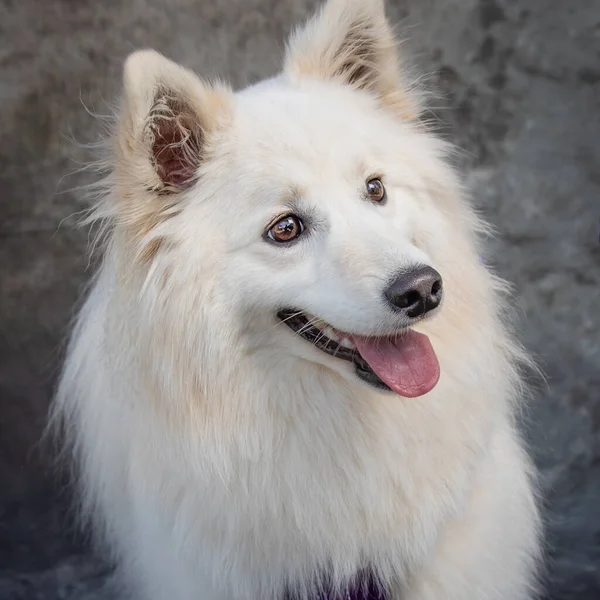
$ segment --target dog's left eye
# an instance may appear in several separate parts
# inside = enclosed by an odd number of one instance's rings
[[[304,230],[304,224],[296,215],[287,215],[279,220],[268,229],[267,236],[272,240],[279,243],[287,243],[297,238]]]
[[[384,201],[386,197],[386,193],[385,188],[380,178],[374,178],[366,181],[366,188],[368,199],[373,202],[380,203]]]

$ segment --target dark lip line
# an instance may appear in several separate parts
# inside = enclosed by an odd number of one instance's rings
[[[281,321],[302,337],[324,352],[336,358],[352,362],[355,355],[359,354],[357,351],[343,346],[324,335],[320,329],[312,325],[307,325],[310,321],[302,311],[290,309],[285,309],[277,312],[277,316],[281,319]]]
[[[322,351],[334,357],[351,363],[355,366],[356,372],[359,378],[376,387],[382,389],[390,390],[389,386],[382,381],[363,358],[357,350],[344,347],[324,335],[320,329],[312,325],[307,325],[310,321],[303,312],[296,309],[282,309],[277,312],[278,318],[286,325],[301,337]]]

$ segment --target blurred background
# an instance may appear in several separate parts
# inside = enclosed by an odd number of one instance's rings
[[[549,577],[545,600],[600,600],[600,245],[600,0],[388,0],[388,12],[408,41],[405,47],[440,98],[432,102],[443,133],[459,144],[465,177],[483,214],[497,227],[498,237],[491,242],[490,260],[501,275],[513,282],[522,339],[539,360],[548,380],[538,384],[523,426],[542,475],[548,533]],[[107,586],[110,568],[89,550],[85,539],[75,535],[64,486],[51,475],[48,453],[38,445],[69,322],[83,285],[90,275],[86,253],[88,231],[77,229],[72,215],[90,204],[76,188],[93,180],[93,173],[75,172],[91,155],[71,142],[95,142],[104,125],[87,112],[109,114],[108,105],[118,99],[122,59],[132,50],[151,46],[204,75],[222,75],[239,87],[278,71],[281,47],[291,26],[307,16],[317,3],[307,0],[0,0],[0,600],[114,600]]]

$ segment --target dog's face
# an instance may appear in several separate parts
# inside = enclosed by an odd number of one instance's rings
[[[439,149],[429,139],[380,110],[374,101],[349,90],[316,84],[297,90],[276,83],[244,93],[236,102],[236,116],[231,126],[235,145],[228,145],[218,177],[230,179],[222,185],[234,199],[218,211],[223,221],[218,228],[226,233],[228,253],[221,276],[238,315],[259,314],[278,318],[289,326],[271,330],[269,337],[282,336],[289,351],[348,370],[351,366],[362,379],[383,387],[381,379],[375,375],[356,349],[368,337],[394,337],[440,310],[444,285],[435,260],[436,247],[444,233],[435,227],[440,220],[435,204],[428,194],[427,167]],[[430,361],[421,390],[434,384],[438,374],[431,350],[417,344],[427,339],[413,336],[422,363]],[[268,320],[259,318],[262,328]]]
[[[206,87],[196,77],[153,53],[135,54],[126,67],[126,111],[119,139],[125,177],[143,179],[147,206],[128,212],[123,222],[143,230],[140,256],[151,263],[168,256],[210,282],[212,296],[253,341],[324,365],[346,375],[409,397],[431,391],[439,377],[439,364],[428,337],[414,328],[443,310],[444,277],[453,242],[446,198],[455,181],[443,161],[444,146],[416,123],[414,101],[404,89],[381,3],[374,1],[351,3],[331,0],[322,13],[291,41],[284,74],[235,95],[226,90]]]

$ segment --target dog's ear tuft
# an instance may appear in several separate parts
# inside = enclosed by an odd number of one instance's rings
[[[166,190],[175,190],[187,187],[193,183],[201,160],[204,132],[200,120],[186,100],[172,95],[170,91],[166,89],[157,90],[154,104],[148,116],[145,134],[147,143],[150,148],[150,156],[160,180]]]
[[[196,75],[153,51],[137,51],[126,60],[124,71],[124,104],[120,122],[117,149],[122,167],[129,183],[141,185],[147,191],[166,193],[177,193],[194,183],[201,163],[207,152],[208,140],[212,132],[220,127],[227,117],[229,105],[229,92],[221,87],[210,86],[202,82]]]
[[[294,80],[311,79],[335,80],[358,89],[367,91],[374,95],[386,106],[392,109],[403,118],[412,119],[417,117],[419,111],[416,100],[409,91],[404,81],[397,51],[397,44],[385,14],[383,0],[328,0],[318,13],[303,27],[293,34],[288,44],[285,67],[285,72]]]

